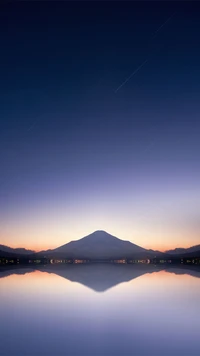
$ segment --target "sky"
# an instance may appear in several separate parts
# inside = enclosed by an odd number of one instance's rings
[[[84,236],[96,230],[104,230],[122,239],[131,241],[143,247],[164,250],[177,247],[188,247],[200,243],[200,109],[199,101],[200,89],[200,28],[198,3],[192,2],[110,2],[5,2],[0,5],[0,228],[0,243],[14,247],[24,247],[38,250],[56,247]]]

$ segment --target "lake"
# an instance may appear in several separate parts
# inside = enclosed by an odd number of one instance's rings
[[[47,355],[86,355],[90,356],[135,355],[173,355],[190,356],[199,354],[200,344],[200,271],[199,267],[176,266],[168,268],[151,265],[54,265],[48,265],[35,268],[27,267],[0,267],[0,355],[18,356]]]

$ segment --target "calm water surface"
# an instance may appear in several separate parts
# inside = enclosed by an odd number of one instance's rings
[[[0,268],[0,355],[21,356],[28,355],[85,355],[89,356],[102,355],[155,355],[184,355],[189,356],[200,354],[200,270],[175,268],[166,270],[153,266],[144,266],[94,265],[80,266],[72,265],[70,266],[45,266],[33,271],[31,268],[15,269],[11,270]]]

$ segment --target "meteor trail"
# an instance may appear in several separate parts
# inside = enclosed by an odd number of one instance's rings
[[[167,24],[176,13],[173,13],[161,26],[157,29],[152,37],[153,39],[159,31]]]
[[[140,69],[141,68],[146,64],[148,60],[146,60],[133,72],[132,72],[130,76],[115,90],[115,93],[128,82],[131,78],[132,77],[137,73]]]

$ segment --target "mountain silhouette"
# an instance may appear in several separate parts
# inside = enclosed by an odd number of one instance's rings
[[[188,248],[177,248],[170,250],[166,251],[166,253],[171,254],[184,254],[188,253],[199,252],[200,250],[200,245],[196,245]]]
[[[12,253],[17,254],[24,255],[34,253],[36,252],[32,250],[28,250],[24,248],[12,248],[4,245],[0,245],[0,250],[1,252],[5,252],[10,254],[14,254]]]
[[[151,250],[148,250],[132,243],[131,242],[122,240],[104,231],[99,230],[94,232],[91,234],[82,238],[82,239],[68,243],[53,250],[43,251],[43,255],[45,253],[46,256],[55,256],[73,258],[103,259],[107,259],[114,258],[112,259],[123,258],[131,258],[138,257],[149,258],[154,256],[155,252]]]
[[[27,256],[29,255],[27,254],[21,254],[15,251],[16,252],[9,252],[2,250],[0,250],[0,258],[7,258],[12,259],[23,258]]]
[[[155,257],[160,257],[164,259],[170,258],[191,257],[200,257],[200,245],[186,249],[180,248],[164,252],[144,248],[128,241],[122,240],[102,230],[98,230],[78,240],[70,242],[54,249],[41,251],[36,253],[35,251],[22,248],[11,248],[0,244],[0,257],[17,258],[27,258],[33,259],[39,257],[53,258],[86,259],[96,260],[115,259],[120,259],[124,258],[131,259],[151,259]]]

